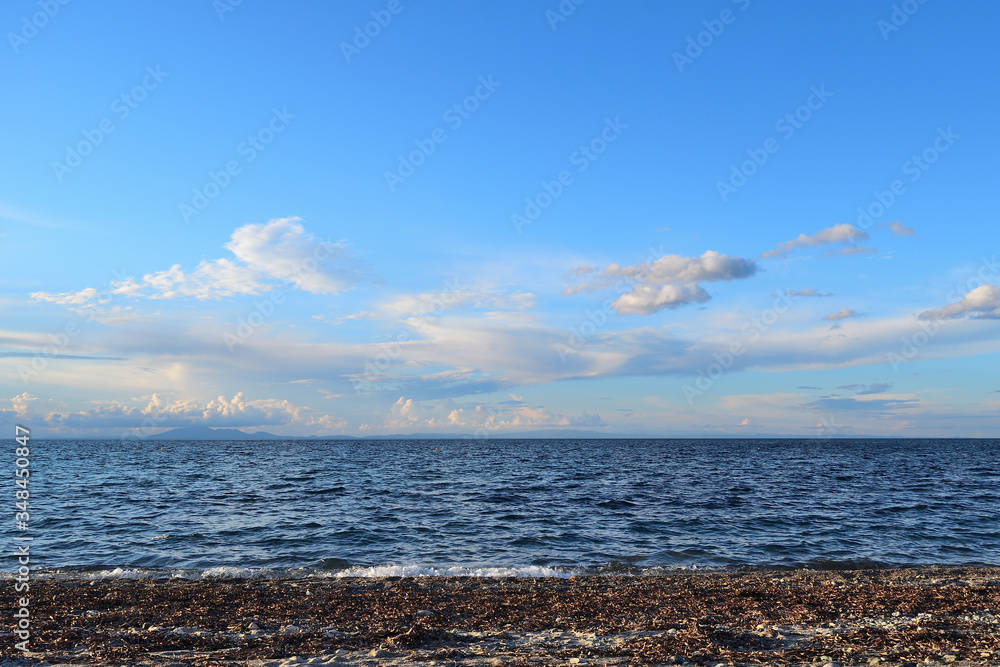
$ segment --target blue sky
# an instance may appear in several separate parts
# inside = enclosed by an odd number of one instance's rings
[[[997,44],[990,33],[1000,9],[988,4],[846,2],[831,5],[721,1],[678,6],[665,3],[534,2],[509,7],[486,3],[194,1],[165,4],[11,0],[0,10],[4,161],[0,161],[0,421],[27,424],[48,435],[147,435],[178,426],[205,425],[297,435],[435,432],[483,436],[564,428],[655,436],[839,435],[996,436],[1000,405],[998,236]]]

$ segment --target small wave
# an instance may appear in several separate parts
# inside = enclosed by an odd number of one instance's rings
[[[583,572],[572,570],[559,570],[543,566],[499,567],[468,567],[456,566],[444,567],[409,565],[381,565],[369,567],[355,566],[333,573],[325,573],[319,576],[340,578],[351,577],[371,578],[378,577],[509,577],[548,577],[569,578]]]

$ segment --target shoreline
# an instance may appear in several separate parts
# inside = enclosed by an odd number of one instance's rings
[[[954,566],[867,570],[685,571],[654,575],[586,575],[570,577],[350,577],[174,579],[120,578],[116,579],[46,578],[32,580],[32,650],[28,657],[13,649],[13,634],[4,631],[3,662],[19,658],[56,664],[192,664],[291,665],[296,664],[421,665],[577,664],[826,665],[1000,664],[1000,567]],[[14,590],[3,587],[12,609]]]

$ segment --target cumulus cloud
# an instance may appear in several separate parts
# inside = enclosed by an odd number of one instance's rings
[[[775,248],[761,254],[761,258],[781,257],[800,248],[815,247],[840,243],[849,244],[845,250],[855,247],[855,244],[868,239],[868,234],[850,224],[842,223],[821,230],[811,235],[801,234],[795,239],[778,244]],[[847,252],[841,251],[833,254],[851,254]]]
[[[631,291],[621,296],[613,302],[612,307],[620,314],[649,314],[665,308],[676,308],[693,303],[704,303],[710,299],[709,295],[700,285],[688,283],[686,284],[670,284],[661,286],[649,285],[638,285]]]
[[[19,418],[24,419],[28,417],[29,409],[31,403],[37,400],[37,397],[33,396],[26,392],[25,392],[10,399],[15,416]]]
[[[248,224],[234,231],[229,242],[224,246],[249,268],[264,277],[286,282],[303,291],[318,294],[334,294],[350,288],[359,281],[360,276],[351,266],[352,262],[344,244],[319,241],[313,235],[306,233],[298,218],[273,219],[265,224]]]
[[[609,264],[603,271],[591,270],[592,278],[566,290],[565,295],[614,287],[627,290],[611,304],[618,314],[649,314],[665,308],[675,308],[690,304],[707,302],[711,297],[697,282],[726,281],[748,278],[756,274],[758,268],[754,260],[729,256],[713,251],[708,251],[697,257],[686,257],[679,255],[666,255],[642,264],[621,266],[616,263]]]
[[[850,318],[854,318],[859,316],[853,309],[841,308],[838,310],[830,313],[823,318],[824,319],[830,321],[838,321]]]
[[[484,403],[460,404],[451,399],[436,401],[419,401],[401,396],[394,403],[384,421],[384,426],[391,431],[410,429],[439,429],[447,431],[466,431],[480,435],[488,435],[492,432],[514,431],[538,428],[569,427],[600,427],[606,424],[599,415],[585,412],[579,415],[565,415],[551,412],[545,408],[531,406],[521,403],[513,406],[509,400],[500,405],[492,406]]]
[[[55,293],[37,292],[30,294],[31,300],[56,303],[70,307],[91,307],[107,303],[114,296],[154,299],[192,298],[199,300],[215,300],[243,295],[256,295],[284,285],[315,294],[335,294],[350,288],[360,282],[362,276],[355,268],[344,244],[321,241],[305,231],[298,218],[273,219],[265,224],[247,224],[235,230],[224,247],[235,255],[235,259],[223,258],[201,261],[193,271],[186,272],[179,263],[167,269],[143,275],[141,281],[129,276],[110,281],[109,288],[100,292],[94,288],[86,288],[77,292]]]
[[[1000,318],[1000,286],[986,284],[971,290],[959,301],[944,307],[925,311],[919,314],[919,318],[924,320],[957,318],[965,315],[969,315],[975,318],[990,319]]]
[[[39,418],[55,431],[67,430],[125,428],[126,432],[139,436],[147,436],[170,428],[196,426],[240,428],[282,425],[303,427],[323,432],[346,428],[345,421],[331,414],[317,412],[309,408],[298,406],[285,399],[248,399],[241,391],[229,398],[222,395],[210,400],[190,399],[171,401],[165,394],[153,393],[144,403],[112,401],[82,410],[72,411],[55,410]]]

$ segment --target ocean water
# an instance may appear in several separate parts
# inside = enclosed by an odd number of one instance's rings
[[[655,572],[670,568],[779,567],[841,568],[919,564],[1000,564],[1000,440],[825,440],[137,441],[32,440],[30,537],[33,565],[54,574],[78,576],[344,575],[557,575]],[[11,506],[5,541],[17,535]]]

